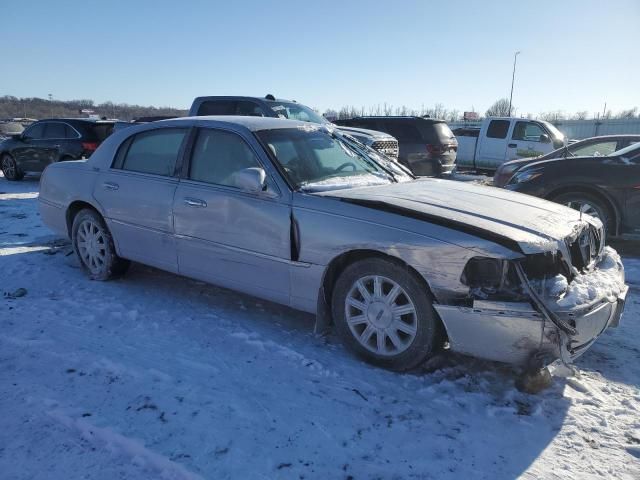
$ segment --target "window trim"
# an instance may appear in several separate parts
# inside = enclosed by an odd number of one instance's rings
[[[156,128],[149,128],[134,133],[125,138],[120,144],[116,150],[112,160],[109,166],[110,173],[118,172],[124,174],[132,174],[156,178],[173,179],[177,179],[181,177],[180,173],[186,148],[191,137],[194,127],[190,126],[171,126],[167,125],[159,126],[153,126]],[[123,148],[127,149],[123,153],[123,165],[130,148],[138,135],[153,132],[158,132],[165,129],[184,130],[185,134],[178,152],[174,169],[171,175],[165,175],[124,169],[123,166],[116,167],[115,164]]]
[[[249,196],[253,198],[257,198],[269,200],[282,197],[282,192],[277,181],[272,172],[272,169],[267,167],[261,156],[259,151],[239,132],[233,129],[222,126],[200,126],[193,127],[193,131],[189,138],[189,143],[184,152],[184,159],[180,174],[180,181],[189,184],[219,189],[226,191]],[[193,156],[194,149],[199,135],[202,130],[214,130],[232,134],[240,138],[254,154],[255,158],[259,165],[265,172],[268,179],[268,183],[273,186],[272,192],[261,192],[253,193],[245,191],[235,187],[198,180],[189,178],[189,173]],[[260,146],[263,146],[259,139],[254,135]],[[284,179],[287,185],[289,183]]]

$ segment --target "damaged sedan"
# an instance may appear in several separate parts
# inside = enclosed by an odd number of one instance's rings
[[[600,220],[554,203],[499,189],[436,179],[415,179],[407,171],[341,132],[292,120],[252,117],[196,117],[162,121],[122,130],[109,137],[88,160],[51,164],[42,175],[39,201],[41,216],[50,228],[70,238],[81,265],[91,279],[104,280],[123,275],[132,260],[316,314],[319,329],[333,325],[349,348],[371,363],[395,370],[411,370],[447,344],[451,350],[490,360],[541,367],[559,359],[567,364],[585,351],[603,331],[619,323],[627,290],[622,263],[616,252],[606,245]]]

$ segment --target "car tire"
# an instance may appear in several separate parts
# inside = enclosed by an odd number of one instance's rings
[[[552,198],[553,201],[569,207],[579,211],[582,206],[586,206],[584,213],[594,216],[600,219],[605,228],[605,234],[614,231],[615,227],[613,223],[614,218],[609,206],[596,196],[591,194],[580,192],[568,192],[556,196]]]
[[[106,281],[123,275],[130,266],[130,261],[117,256],[114,245],[113,239],[103,219],[94,209],[83,209],[75,216],[72,226],[72,245],[83,269],[92,280]]]
[[[441,325],[424,284],[417,276],[395,261],[379,258],[370,258],[357,261],[347,266],[337,279],[332,294],[332,313],[336,328],[344,343],[359,356],[372,364],[396,371],[405,371],[414,368],[428,359],[442,343]]]
[[[3,174],[6,179],[10,181],[18,181],[24,179],[24,172],[21,171],[16,162],[14,158],[9,154],[4,154],[1,158],[0,167],[2,168]]]

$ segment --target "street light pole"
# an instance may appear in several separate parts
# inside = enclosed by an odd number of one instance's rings
[[[512,100],[514,84],[515,74],[516,67],[517,57],[520,53],[520,51],[516,51],[514,55],[514,61],[512,77],[511,91],[510,95],[509,104],[509,117],[511,116],[512,106]]]

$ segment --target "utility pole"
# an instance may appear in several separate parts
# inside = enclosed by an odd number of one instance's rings
[[[511,90],[509,102],[509,117],[511,116],[512,108],[512,100],[514,85],[515,74],[516,68],[517,56],[522,52],[518,51],[514,53],[514,60],[512,78]]]
[[[48,97],[50,104],[50,117],[53,117],[53,106],[52,102],[53,96],[50,92],[48,95]]]

